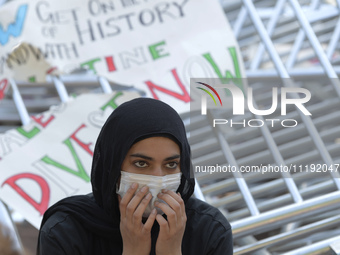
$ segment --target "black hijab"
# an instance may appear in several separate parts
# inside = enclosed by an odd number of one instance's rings
[[[116,184],[119,178],[121,169],[121,165],[130,147],[137,141],[153,136],[163,136],[170,137],[179,144],[181,153],[180,158],[180,166],[182,174],[181,183],[178,189],[185,203],[193,193],[194,189],[194,179],[189,176],[192,171],[190,148],[186,135],[184,124],[176,111],[168,105],[158,100],[147,98],[137,98],[122,104],[113,111],[102,128],[97,140],[95,147],[91,173],[91,181],[94,200],[89,195],[68,197],[60,201],[48,209],[45,213],[41,224],[41,228],[51,215],[58,211],[62,211],[70,214],[91,232],[104,238],[112,237],[121,238],[119,229],[120,219],[119,207],[116,192]]]

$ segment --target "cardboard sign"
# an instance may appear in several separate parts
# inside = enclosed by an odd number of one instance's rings
[[[102,126],[112,111],[120,104],[131,99],[140,96],[136,93],[128,92],[117,92],[110,94],[92,94],[82,95],[69,102],[54,107],[40,115],[33,117],[29,125],[12,130],[0,135],[0,199],[19,212],[34,226],[39,228],[42,216],[47,208],[64,197],[80,194],[86,194],[91,192],[90,176],[93,152],[97,137]]]

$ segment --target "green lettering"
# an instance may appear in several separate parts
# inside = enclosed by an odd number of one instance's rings
[[[149,50],[153,59],[155,60],[163,57],[169,56],[170,54],[165,52],[164,54],[164,48],[159,47],[166,44],[165,41],[161,41],[163,42],[160,42],[156,44],[151,45],[149,46]],[[163,51],[163,55],[162,53]]]
[[[112,109],[116,109],[118,106],[115,101],[118,97],[122,96],[124,94],[121,92],[117,92],[110,101],[100,108],[100,109],[104,111],[109,105]]]
[[[97,58],[90,60],[81,64],[81,67],[87,66],[90,71],[91,69],[94,73],[95,75],[96,73],[96,71],[94,67],[94,63],[99,62],[97,61],[101,61],[101,59],[100,58]]]
[[[203,54],[203,56],[211,65],[223,84],[227,84],[230,80],[236,85],[244,92],[243,84],[240,70],[239,63],[237,56],[237,53],[235,47],[231,47],[229,48],[228,48],[230,56],[232,57],[235,75],[235,76],[228,70],[226,71],[225,76],[225,78],[222,74],[222,73],[210,54],[210,53]]]
[[[48,156],[45,156],[40,160],[47,164],[52,165],[58,168],[74,175],[81,178],[82,179],[86,182],[90,182],[90,178],[86,172],[70,140],[70,138],[66,140],[65,139],[64,143],[69,149],[71,152],[72,156],[76,163],[78,171],[72,169],[52,159]]]
[[[32,83],[34,83],[36,81],[36,77],[34,76],[30,76],[32,77],[28,77],[28,81]]]
[[[17,128],[17,131],[24,136],[29,139],[33,138],[36,135],[40,132],[40,129],[36,127],[34,127],[29,131],[25,131],[22,127],[18,127],[20,128]]]

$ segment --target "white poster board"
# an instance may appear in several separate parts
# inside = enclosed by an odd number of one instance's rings
[[[93,151],[97,137],[102,126],[109,115],[117,106],[126,101],[139,96],[136,92],[116,92],[111,94],[90,94],[82,95],[69,102],[53,107],[48,111],[32,118],[31,123],[24,127],[9,131],[0,135],[0,199],[19,212],[34,226],[39,228],[42,216],[47,208],[64,197],[80,194],[86,194],[91,192],[90,176]]]
[[[44,80],[46,74],[69,73],[80,66],[120,84],[132,85],[145,91],[148,96],[167,102],[180,112],[188,111],[190,99],[190,78],[215,78],[230,77],[243,78],[245,74],[238,46],[218,0],[155,0],[151,1],[129,0],[58,0],[53,1],[39,0],[13,0],[0,8],[0,74],[20,80],[39,81]],[[39,60],[45,63],[39,66]]]

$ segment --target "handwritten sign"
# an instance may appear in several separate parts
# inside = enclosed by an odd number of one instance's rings
[[[90,94],[82,95],[69,102],[53,107],[48,111],[33,117],[29,125],[12,130],[0,135],[0,199],[19,212],[34,226],[39,228],[42,216],[47,208],[64,197],[91,192],[90,177],[92,157],[95,143],[100,130],[110,113],[120,104],[131,99],[140,96],[136,93],[130,92],[117,92],[110,94]]]
[[[151,1],[131,0],[61,0],[57,1],[35,0],[15,0],[4,5],[0,10],[0,75],[10,73],[23,80],[38,81],[52,69],[61,73],[69,73],[73,70],[82,67],[119,84],[133,85],[145,91],[147,96],[166,101],[180,112],[188,111],[190,99],[190,78],[198,77],[213,78],[244,78],[244,70],[240,53],[227,20],[217,0],[155,0]],[[26,74],[22,69],[30,62],[46,61],[50,68],[40,68],[34,72],[31,67]]]

